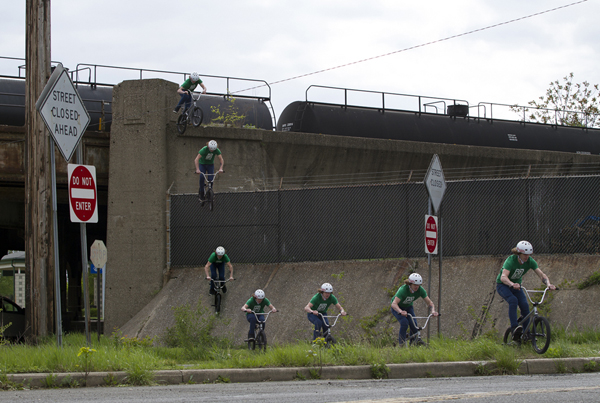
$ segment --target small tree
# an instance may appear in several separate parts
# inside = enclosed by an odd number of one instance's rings
[[[557,80],[551,83],[544,96],[539,97],[539,100],[534,100],[527,103],[537,109],[531,109],[526,107],[514,106],[510,108],[517,113],[523,111],[526,113],[532,112],[526,117],[532,121],[544,123],[554,123],[567,126],[588,127],[600,127],[600,90],[598,84],[592,85],[586,81],[579,83],[573,83],[574,74],[572,72],[567,76],[563,77],[562,83]]]

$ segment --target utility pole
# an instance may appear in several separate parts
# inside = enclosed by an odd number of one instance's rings
[[[36,110],[36,102],[50,77],[51,67],[51,49],[50,0],[26,0],[26,134],[25,157],[25,243],[27,269],[26,284],[27,332],[35,343],[39,337],[53,332],[54,314],[54,251],[52,224],[52,196],[50,160],[50,138],[46,133],[44,122]]]

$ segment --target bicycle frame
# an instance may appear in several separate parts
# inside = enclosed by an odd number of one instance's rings
[[[407,340],[410,343],[404,343],[408,346],[412,341],[417,339],[420,338],[420,332],[426,328],[432,316],[435,316],[431,313],[425,317],[412,316],[410,313],[407,313],[407,319],[412,322],[412,325],[418,330],[413,335],[409,336]],[[416,322],[416,319],[426,319],[425,324],[422,326],[418,326]],[[438,312],[438,316],[440,315]]]
[[[528,301],[532,304],[533,308],[528,315],[519,320],[518,324],[521,325],[529,320],[527,327],[523,329],[523,334],[530,330],[533,326],[533,318],[539,316],[537,307],[543,303],[546,293],[549,289],[547,286],[544,291],[538,290],[527,290],[525,287],[521,286],[527,297]],[[535,302],[533,301],[530,294],[534,294],[535,293],[543,293],[540,302]]]
[[[215,280],[211,278],[210,281],[213,282],[215,292],[220,294],[225,283],[230,281],[230,279],[224,280]]]
[[[341,313],[337,315],[330,315],[330,316],[319,313],[319,318],[320,316],[326,329],[325,334],[321,337],[326,337],[326,336],[331,334],[331,330],[336,324],[338,320],[338,319],[341,315]],[[335,319],[332,324],[328,324],[325,320],[325,318],[330,319],[331,317],[331,319],[335,318]]]
[[[255,318],[256,318],[257,322],[258,329],[255,329],[255,335],[257,331],[259,329],[264,330],[264,326],[267,320],[269,315],[275,312],[271,311],[262,313],[257,313],[253,311],[250,313],[254,314]],[[259,315],[263,315],[264,316],[264,320],[261,321],[259,318]],[[246,312],[246,314],[249,314],[249,312]]]

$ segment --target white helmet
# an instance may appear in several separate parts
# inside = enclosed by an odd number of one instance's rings
[[[216,141],[214,140],[210,140],[208,144],[208,147],[210,151],[215,151],[217,149],[218,145]]]
[[[321,288],[323,292],[332,293],[333,291],[333,287],[332,285],[328,283],[323,283],[325,284],[322,284]]]
[[[264,299],[265,297],[265,292],[263,290],[259,289],[257,289],[254,294],[254,296],[258,299]]]
[[[531,244],[527,241],[520,241],[517,245],[516,249],[518,253],[529,255],[533,253],[533,248]]]
[[[190,76],[192,82],[197,82],[199,80],[199,76],[197,72],[193,72]]]
[[[216,254],[219,256],[223,256],[225,254],[225,250],[224,247],[220,246],[216,248]]]
[[[408,277],[408,281],[412,284],[422,285],[423,283],[422,276],[417,273],[413,273]]]

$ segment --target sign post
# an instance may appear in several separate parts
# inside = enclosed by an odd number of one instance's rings
[[[442,239],[440,206],[447,186],[440,160],[437,154],[434,154],[424,180],[429,195],[428,210],[429,216],[426,216],[426,244],[425,251],[428,257],[429,273],[429,278],[428,295],[431,291],[431,255],[437,253],[439,260],[439,278],[438,301],[438,313],[441,309],[442,281]],[[431,222],[428,231],[427,224],[431,215],[432,206],[435,214],[439,217],[439,226],[438,223],[438,218],[434,216],[435,224],[435,232],[436,240],[433,239],[433,231],[431,231]],[[440,318],[438,315],[438,335],[440,335]],[[434,246],[431,251],[430,246]],[[428,339],[429,337],[429,328],[428,330]]]
[[[106,265],[107,259],[107,249],[105,245],[102,240],[95,240],[91,247],[90,254],[90,258],[94,266],[98,267],[97,274],[98,274],[97,281],[97,328],[98,340],[100,340],[100,334],[101,300],[103,307],[104,295],[104,289],[101,295],[100,292],[100,275],[102,275],[102,279],[104,280],[105,273],[104,270],[100,270]]]
[[[54,251],[55,263],[54,267],[55,287],[56,333],[58,346],[62,347],[62,312],[60,290],[60,273],[57,219],[56,178],[56,168],[54,150],[54,142],[58,145],[60,152],[68,163],[75,148],[78,144],[90,121],[90,117],[66,70],[59,62],[36,102],[36,109],[41,116],[54,141],[50,142],[51,175],[52,179],[53,226],[54,236]]]

